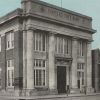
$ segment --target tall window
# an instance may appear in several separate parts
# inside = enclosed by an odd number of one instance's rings
[[[66,38],[62,37],[56,37],[56,43],[55,50],[56,48],[56,53],[61,54],[70,54],[71,52],[71,39]]]
[[[85,55],[86,43],[83,41],[79,41],[78,44],[78,56],[82,56],[81,57]]]
[[[36,32],[34,35],[34,50],[37,51],[46,51],[46,50],[47,38],[46,40],[47,36],[45,33]]]
[[[37,87],[42,87],[46,85],[46,78],[45,80],[46,72],[46,61],[41,59],[35,59],[34,62],[34,86]]]
[[[11,31],[7,33],[6,38],[6,48],[9,49],[13,48],[14,46],[14,33],[15,32]]]
[[[84,63],[78,63],[77,68],[77,76],[78,88],[80,88],[83,84],[84,86],[84,74],[85,76],[84,71]]]
[[[14,60],[7,60],[7,86],[9,87],[13,87],[14,85]]]

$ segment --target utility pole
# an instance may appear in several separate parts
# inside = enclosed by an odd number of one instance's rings
[[[62,6],[62,0],[61,1],[61,8]]]

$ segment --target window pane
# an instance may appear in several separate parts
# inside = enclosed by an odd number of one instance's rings
[[[12,60],[12,68],[14,65],[14,60]]]
[[[36,84],[38,87],[38,70],[36,70]]]
[[[45,70],[43,70],[43,84],[45,87]]]
[[[36,38],[36,47],[35,45],[36,49],[34,50],[38,50],[38,33],[35,33],[36,37],[35,40]]]
[[[39,67],[41,67],[41,65],[42,61],[40,59],[39,61]]]
[[[56,39],[55,46],[55,50],[57,53],[57,36]]]
[[[7,82],[8,84],[6,85],[10,86],[14,86],[14,60],[12,59],[13,60],[8,60],[7,63]]]
[[[41,86],[41,70],[39,70],[39,86]]]
[[[10,70],[8,70],[8,86],[10,86]]]
[[[39,39],[38,37],[39,41],[39,51],[41,51],[42,42],[41,35],[40,33],[39,35]]]
[[[7,33],[6,38],[6,42],[7,40],[6,45],[7,49],[14,47],[14,34],[12,30],[11,32]]]
[[[8,60],[7,63],[7,67],[10,67],[10,60]]]
[[[14,47],[14,33],[11,33],[11,46]]]
[[[14,70],[10,71],[12,72],[12,86],[14,86]]]
[[[36,71],[34,69],[34,85],[36,85],[36,74],[35,76]]]
[[[45,60],[43,60],[43,67],[45,67]]]
[[[42,47],[43,45],[43,51],[45,51],[45,41],[46,43],[45,38],[46,37],[43,33],[43,37],[42,35],[43,39]]]
[[[38,67],[38,60],[36,60],[36,67]]]
[[[7,48],[10,48],[10,34],[7,34],[6,38],[7,44],[6,42]]]
[[[45,51],[46,45],[46,35],[44,33],[40,32],[41,33],[38,32],[36,33],[35,34],[35,38],[34,39],[35,43],[33,44],[35,45],[34,48],[35,46],[34,50],[39,51]]]
[[[63,37],[56,37],[56,44],[55,48],[57,49],[55,49],[57,53],[66,54],[72,53],[70,52],[71,48],[71,40],[66,37],[67,38]]]
[[[44,67],[46,67],[46,61],[41,59],[35,59],[34,61],[36,61],[36,64],[37,66],[34,66],[34,84],[35,86],[45,86],[45,70]],[[37,67],[38,66],[38,67]]]

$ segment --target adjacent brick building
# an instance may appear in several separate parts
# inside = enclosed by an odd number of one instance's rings
[[[100,92],[100,49],[95,49],[93,50],[92,51],[92,84],[95,91],[96,92]]]
[[[1,18],[0,19],[0,71],[1,75],[0,84],[1,91],[4,93],[20,95],[35,95],[52,94],[65,93],[69,91],[71,93],[77,93],[86,91],[89,92],[93,92],[92,83],[92,75],[91,50],[92,34],[96,32],[92,28],[92,18],[72,11],[55,6],[38,0],[22,0],[21,3],[21,8],[19,8],[9,13]]]

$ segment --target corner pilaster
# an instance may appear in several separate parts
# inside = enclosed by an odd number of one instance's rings
[[[53,33],[49,33],[49,86],[50,92],[54,94],[56,92],[57,88],[56,80],[56,76],[55,69],[56,71],[55,62],[55,55],[54,57],[55,51],[55,37]]]
[[[33,72],[34,66],[34,55],[33,57],[34,53],[34,30],[30,29],[23,31],[23,88],[24,94],[29,95],[31,94],[29,93],[32,93],[34,89],[34,75],[33,77],[34,73],[34,70]]]
[[[87,93],[90,93],[94,91],[92,87],[92,63],[91,50],[91,42],[88,42],[87,45],[87,87],[86,85],[87,89]]]
[[[76,37],[73,37],[72,44],[72,58],[73,58],[71,71],[72,76],[71,74],[72,78],[71,76],[72,79],[71,84],[71,93],[77,93],[78,92],[77,81],[77,51],[78,45],[78,41]]]

